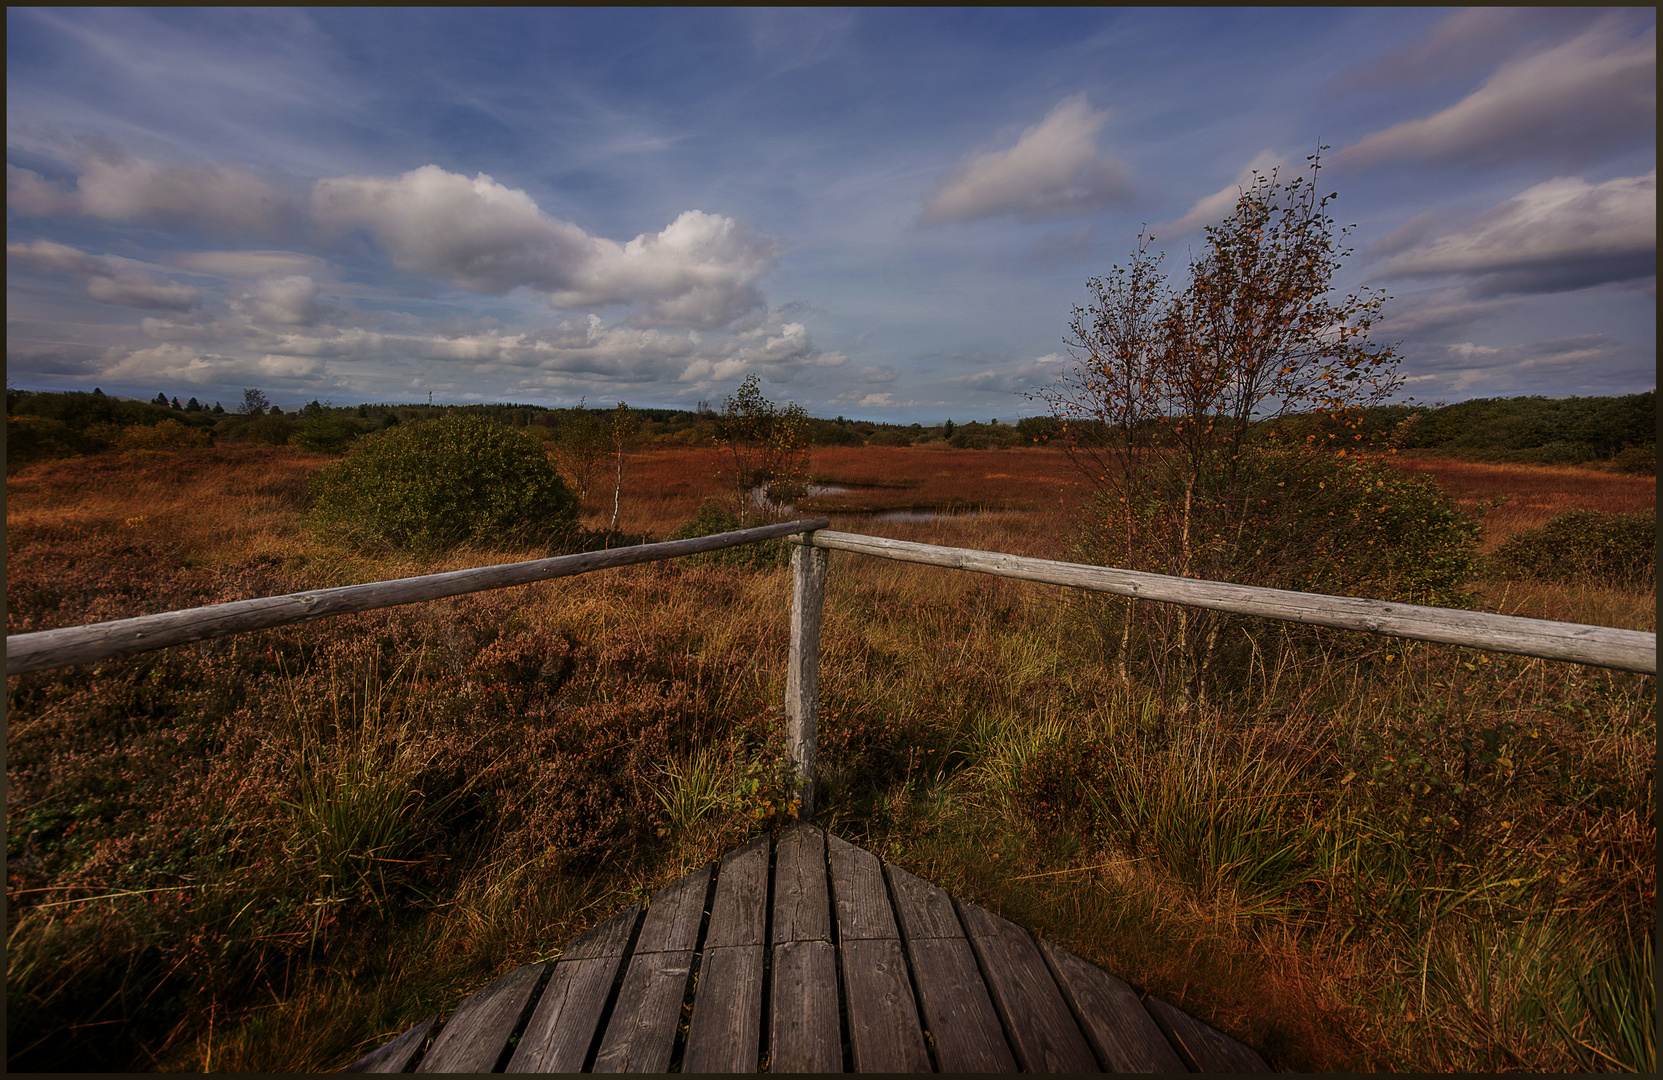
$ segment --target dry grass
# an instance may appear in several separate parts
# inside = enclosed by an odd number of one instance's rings
[[[337,1067],[515,964],[555,954],[569,936],[766,826],[777,791],[789,574],[655,564],[229,639],[103,665],[96,679],[45,674],[8,679],[9,1001],[47,1048],[13,1066],[311,1071]],[[1323,639],[1325,650],[1249,710],[1178,718],[1149,686],[1117,684],[1105,668],[1091,607],[1062,589],[834,553],[822,650],[822,824],[1079,952],[1261,1049],[1278,1067],[1306,1071],[1585,1068],[1575,1040],[1611,1049],[1573,980],[1621,954],[1625,918],[1647,924],[1655,903],[1654,680],[1450,649]],[[248,596],[534,557],[542,551],[466,551],[431,560],[359,557],[314,544],[303,527],[304,476],[327,459],[284,450],[200,450],[155,463],[96,459],[31,466],[8,478],[10,633]],[[817,450],[817,478],[881,483],[895,501],[1030,506],[1031,513],[882,523],[840,515],[833,527],[942,544],[1065,559],[1079,487],[1060,453],[919,448]],[[714,449],[644,453],[628,462],[620,528],[663,535],[723,490]],[[399,836],[404,869],[341,889],[339,867],[374,866],[337,839],[389,804],[339,786],[379,760],[433,811]],[[1649,599],[1607,590],[1516,586],[1489,596],[1490,607],[1574,620],[1655,627]],[[1457,497],[1477,503],[1504,493],[1551,516],[1594,496],[1553,469],[1453,465]],[[287,808],[321,785],[358,813],[334,823]],[[1630,478],[1608,476],[1602,509],[1634,509]],[[1146,807],[1096,814],[1089,794],[1113,791]],[[1568,1010],[1574,1041],[1556,1035],[1540,1003]],[[1097,747],[1078,768],[1055,750],[1070,738]]]
[[[1481,550],[1488,553],[1519,532],[1540,527],[1556,515],[1579,510],[1624,514],[1656,510],[1656,481],[1653,477],[1634,476],[1587,468],[1475,463],[1421,458],[1397,458],[1394,463],[1405,471],[1434,478],[1462,509],[1479,517],[1484,529]]]

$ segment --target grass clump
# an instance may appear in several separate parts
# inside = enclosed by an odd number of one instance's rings
[[[474,415],[458,418],[399,426],[358,442],[344,460],[319,471],[311,480],[315,501],[310,520],[320,534],[341,539],[357,547],[437,551],[471,540],[499,546],[550,542],[570,530],[576,522],[579,506],[534,437]]]
[[[1656,512],[1623,514],[1592,511],[1575,511],[1555,516],[1540,528],[1520,532],[1502,544],[1490,558],[1491,571],[1509,580],[1589,581],[1644,586],[1655,584]]]
[[[681,561],[689,564],[758,571],[788,566],[790,557],[788,541],[781,538],[685,556]],[[670,541],[687,539],[760,526],[768,523],[757,515],[741,515],[730,509],[720,499],[707,499],[701,505],[696,516],[681,523],[665,539]]]

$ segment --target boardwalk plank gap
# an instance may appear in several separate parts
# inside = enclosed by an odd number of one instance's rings
[[[984,908],[950,894],[865,850],[805,823],[796,823],[732,850],[576,937],[556,959],[514,968],[460,1003],[449,1018],[429,1017],[348,1066],[354,1072],[936,1072],[1269,1072],[1263,1057],[1223,1033]]]

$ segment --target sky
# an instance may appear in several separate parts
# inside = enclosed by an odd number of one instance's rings
[[[1481,397],[1632,394],[1656,386],[1656,27],[1652,8],[1191,9],[7,9],[7,385],[239,403],[251,386],[281,405],[413,401],[716,407],[751,373],[773,401],[797,400],[812,414],[898,422],[1011,419],[1046,411],[1031,395],[1072,369],[1067,323],[1092,278],[1129,259],[1146,227],[1175,282],[1256,171],[1291,177],[1322,147],[1320,180],[1352,252],[1333,281],[1340,296],[1367,289],[1390,297],[1370,340],[1399,346],[1402,395],[1429,404]]]

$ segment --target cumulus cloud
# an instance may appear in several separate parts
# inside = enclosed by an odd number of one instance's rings
[[[288,325],[309,326],[317,322],[324,311],[319,298],[320,288],[314,280],[304,275],[266,276],[258,280],[249,288],[233,297],[232,302],[233,308],[263,322]]]
[[[86,278],[85,292],[90,298],[109,304],[140,309],[186,311],[196,306],[201,298],[198,289],[167,280],[113,257],[92,255],[69,246],[39,239],[30,244],[12,243],[7,244],[7,259],[35,272],[73,274]]]
[[[247,171],[225,165],[201,166],[164,163],[109,151],[86,158],[73,192],[59,189],[35,172],[8,164],[8,208],[25,216],[84,216],[119,222],[134,222],[234,234],[271,235],[282,232],[290,220],[292,205],[286,193]]]
[[[642,302],[634,321],[641,325],[716,327],[728,325],[766,306],[766,301],[754,281],[771,266],[780,252],[776,242],[753,234],[731,218],[694,210],[685,212],[661,232],[639,236],[625,244],[597,238],[592,243],[592,258],[584,267],[576,287],[552,293],[551,301],[556,307],[572,308],[613,303]]]
[[[1333,156],[1334,165],[1366,168],[1401,158],[1485,167],[1522,159],[1544,158],[1580,162],[1601,151],[1655,134],[1656,78],[1655,25],[1631,36],[1631,17],[1617,15],[1605,18],[1568,42],[1508,60],[1467,97],[1432,116],[1401,123],[1367,136]]]
[[[755,372],[776,383],[788,383],[803,373],[844,364],[845,356],[817,348],[803,324],[781,320],[775,312],[744,332],[711,336],[607,322],[595,314],[536,329],[511,330],[498,326],[458,326],[420,319],[401,329],[342,326],[321,322],[301,326],[255,315],[254,303],[304,302],[312,292],[305,283],[276,278],[261,282],[273,288],[239,298],[232,315],[218,319],[148,318],[141,325],[145,343],[108,350],[103,369],[137,381],[165,378],[195,385],[228,384],[260,378],[279,386],[307,384],[309,398],[324,390],[385,394],[416,386],[404,376],[419,371],[422,386],[500,395],[539,392],[638,399],[644,387],[679,396],[705,392],[711,385]]]
[[[579,267],[590,258],[590,237],[575,225],[547,218],[525,191],[508,188],[482,172],[471,180],[429,164],[396,178],[353,176],[321,179],[315,183],[310,200],[311,219],[328,234],[364,228],[386,250],[396,268],[438,277],[473,291],[500,295],[520,285],[546,290],[567,288],[574,283]]]
[[[1173,222],[1156,228],[1164,235],[1181,235],[1192,230],[1221,222],[1234,210],[1243,189],[1251,188],[1255,182],[1255,174],[1266,175],[1288,164],[1284,157],[1266,149],[1257,154],[1237,175],[1233,181],[1216,192],[1197,201],[1185,215]]]
[[[1475,298],[1564,291],[1656,275],[1656,178],[1655,169],[1643,176],[1616,178],[1594,186],[1574,177],[1560,177],[1536,185],[1452,231],[1409,245],[1389,259],[1378,275],[1384,277],[1472,276],[1469,292]]]
[[[1081,216],[1130,200],[1133,191],[1127,166],[1097,150],[1096,136],[1109,114],[1092,110],[1083,94],[1063,100],[1039,123],[1025,130],[1012,148],[972,154],[938,185],[927,201],[918,219],[922,225],[961,222],[1009,214],[1027,222]]]
[[[577,225],[548,218],[525,191],[508,188],[482,172],[471,180],[430,164],[396,178],[346,177],[318,180],[310,204],[313,219],[328,234],[363,228],[384,247],[397,268],[437,277],[469,290],[499,295],[521,286],[547,292],[554,306],[567,309],[637,303],[637,325],[723,327],[766,306],[755,281],[778,257],[778,244],[750,232],[733,219],[695,210],[685,212],[663,230],[622,243],[591,236]]]

